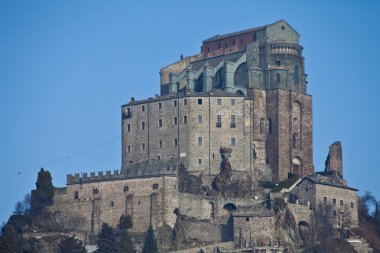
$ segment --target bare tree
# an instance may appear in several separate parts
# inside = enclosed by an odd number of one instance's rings
[[[336,225],[339,235],[340,242],[342,242],[346,237],[347,232],[350,228],[352,224],[351,217],[351,213],[350,209],[348,205],[343,205],[345,206],[337,210],[336,211]]]
[[[18,201],[15,206],[14,214],[19,215],[26,215],[30,213],[31,209],[31,197],[29,193],[27,194],[26,194],[23,201]]]

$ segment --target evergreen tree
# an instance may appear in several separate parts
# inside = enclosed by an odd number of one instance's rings
[[[118,228],[121,230],[129,229],[133,227],[133,223],[130,215],[122,215],[119,220]]]
[[[2,231],[2,235],[0,238],[0,252],[3,253],[12,253],[17,252],[16,232],[15,231],[14,227],[10,225],[7,225],[3,227]]]
[[[61,241],[59,245],[59,252],[62,253],[86,253],[85,247],[84,246],[81,241],[76,239],[73,237],[67,237]]]
[[[120,253],[135,253],[136,251],[133,244],[132,239],[128,231],[129,230],[124,230],[121,235],[120,242],[119,240]]]
[[[34,212],[38,212],[42,210],[45,206],[51,205],[53,203],[54,191],[54,187],[52,183],[52,178],[50,172],[41,168],[41,170],[39,171],[37,180],[36,185],[36,189],[33,194],[32,205],[32,209]]]
[[[97,244],[98,248],[96,252],[99,253],[116,253],[120,252],[119,244],[117,242],[115,234],[114,229],[107,224],[108,223],[103,223],[102,227]]]
[[[155,238],[153,229],[151,225],[150,225],[147,231],[146,238],[145,240],[143,249],[142,253],[157,253],[159,252],[156,239]]]

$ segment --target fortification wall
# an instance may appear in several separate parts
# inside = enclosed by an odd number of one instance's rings
[[[99,232],[103,222],[115,227],[118,223],[121,215],[131,215],[134,225],[132,230],[135,232],[142,232],[146,230],[151,222],[154,227],[161,226],[164,222],[174,227],[176,218],[173,212],[174,208],[178,206],[176,190],[177,188],[177,181],[176,177],[165,176],[148,178],[111,180],[94,181],[83,183],[68,184],[65,193],[56,194],[53,205],[49,207],[49,211],[58,214],[68,220],[72,219],[80,221],[77,225],[78,229],[87,231],[94,234]]]

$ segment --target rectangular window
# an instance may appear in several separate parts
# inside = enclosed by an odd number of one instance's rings
[[[199,136],[198,139],[198,145],[202,145],[203,143],[203,138]]]
[[[178,146],[178,140],[177,139],[173,139],[173,146],[176,146],[174,147]]]
[[[202,99],[198,99],[198,105],[202,105],[203,102]]]
[[[176,107],[177,105],[177,100],[174,100],[173,103],[173,107]]]
[[[324,197],[324,203],[327,203],[327,197]]]
[[[236,146],[236,137],[231,137],[231,146]]]
[[[75,191],[74,194],[74,199],[77,200],[79,199],[79,195],[78,191]]]
[[[142,105],[141,107],[141,111],[144,112],[145,110],[145,105]]]
[[[131,130],[131,125],[129,124],[127,124],[127,131],[130,132]]]
[[[187,116],[183,116],[183,124],[187,124]]]
[[[145,151],[146,148],[145,143],[141,143],[141,151]]]
[[[145,122],[141,122],[141,129],[144,130],[145,130]]]
[[[202,116],[203,115],[198,115],[198,123],[201,124],[202,124],[203,119]]]
[[[203,164],[203,160],[202,159],[198,159],[198,163],[197,161],[198,165],[202,165]]]
[[[129,144],[127,147],[127,153],[131,153],[131,146]]]
[[[173,124],[176,125],[177,125],[178,121],[178,119],[179,118],[175,117],[173,119]]]
[[[157,156],[157,160],[161,160],[161,156]]]
[[[164,141],[160,140],[158,142],[158,148],[161,149],[163,148],[163,142]]]
[[[231,119],[230,126],[232,128],[236,128],[236,116],[235,115],[231,115]]]
[[[216,123],[216,127],[219,128],[223,127],[222,126],[222,122],[221,115],[217,115]]]
[[[333,201],[333,205],[336,205],[336,199],[334,197]]]
[[[344,204],[343,200],[340,200],[340,206],[343,206]]]
[[[351,202],[350,204],[351,208],[354,208],[354,202]]]
[[[231,106],[234,106],[236,102],[235,99],[231,99]]]
[[[162,102],[158,103],[158,109],[162,109],[162,103],[160,103]]]
[[[158,122],[158,127],[161,128],[163,126],[162,119],[159,119]]]
[[[222,104],[222,100],[221,99],[217,99],[217,105],[221,105]]]
[[[183,102],[184,105],[187,105],[187,101],[188,103],[187,99],[184,99]]]

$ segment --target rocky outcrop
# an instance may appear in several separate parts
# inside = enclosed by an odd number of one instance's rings
[[[189,173],[186,168],[183,164],[180,164],[178,171],[178,188],[179,192],[183,192],[195,194],[203,194],[202,177],[202,173],[200,176],[196,176]]]

